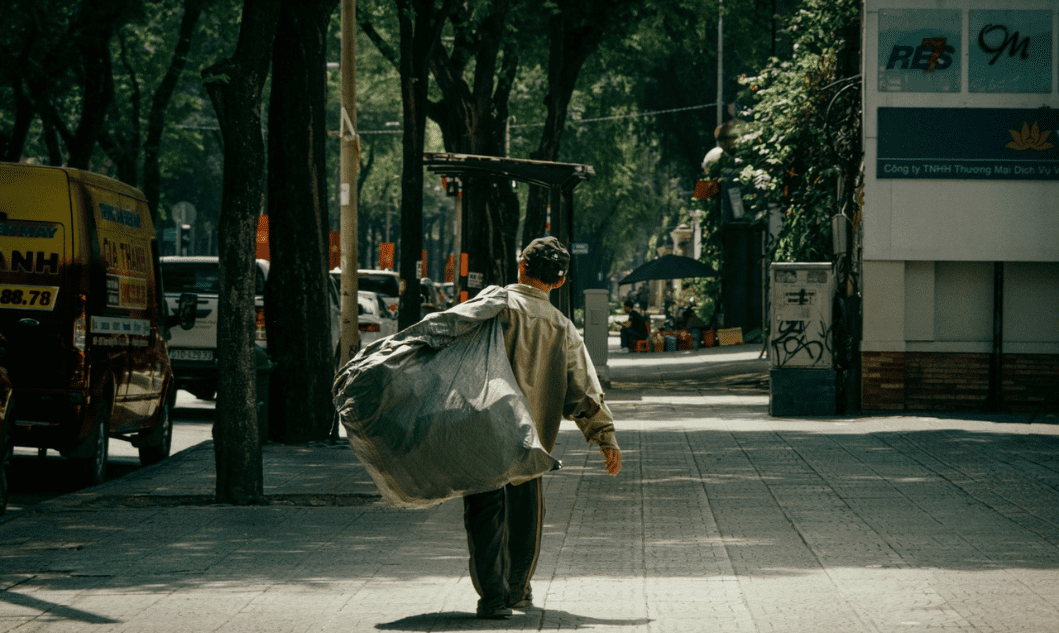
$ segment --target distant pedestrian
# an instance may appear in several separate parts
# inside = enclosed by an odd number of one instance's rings
[[[632,301],[626,300],[623,305],[623,309],[629,319],[621,324],[620,333],[620,344],[622,349],[626,351],[630,351],[636,342],[642,340],[646,340],[649,335],[645,320],[641,314],[636,310]]]
[[[534,239],[523,252],[519,264],[519,283],[506,286],[508,307],[499,314],[509,360],[518,383],[527,400],[542,445],[550,452],[555,445],[562,417],[574,420],[588,442],[598,445],[605,458],[605,469],[613,476],[621,470],[622,457],[614,436],[613,416],[603,400],[602,389],[583,341],[573,324],[549,302],[549,292],[563,285],[571,256],[555,237]],[[478,618],[501,618],[512,614],[512,608],[524,609],[532,606],[533,596],[530,582],[538,559],[544,516],[544,504],[541,477],[519,485],[509,484],[497,490],[464,496],[464,519],[470,555],[470,576],[480,597],[477,608]]]

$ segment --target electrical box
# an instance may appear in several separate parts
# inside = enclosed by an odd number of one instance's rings
[[[589,289],[584,291],[584,342],[603,386],[608,386],[609,382],[608,359],[609,330],[609,291],[600,289]]]
[[[772,368],[830,369],[834,367],[832,339],[832,309],[835,287],[833,266],[829,263],[772,263],[771,268],[771,314],[769,344],[771,364]]]

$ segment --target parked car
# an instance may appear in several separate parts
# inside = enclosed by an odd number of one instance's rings
[[[2,447],[23,446],[56,450],[74,462],[78,484],[92,485],[104,482],[111,438],[124,439],[138,448],[141,464],[153,464],[169,455],[172,437],[172,410],[176,389],[165,340],[185,329],[169,329],[178,322],[190,328],[196,299],[193,295],[175,296],[172,304],[179,317],[171,318],[163,300],[156,233],[143,193],[114,179],[74,169],[0,162],[0,332],[7,341],[6,369],[16,401],[4,411],[11,443]]]
[[[200,399],[208,400],[215,396],[217,384],[216,349],[217,345],[218,301],[220,278],[219,258],[214,256],[170,256],[161,258],[164,293],[170,309],[176,309],[176,302],[181,293],[196,293],[198,300],[195,326],[191,330],[175,332],[169,344],[169,354],[178,388],[186,390]],[[267,348],[264,308],[264,294],[270,263],[266,260],[258,259],[255,287],[255,343],[262,348]]]
[[[399,300],[402,289],[399,276],[396,272],[387,270],[358,269],[358,290],[371,291],[381,296],[392,314],[396,315],[399,309]]]
[[[163,283],[166,298],[172,308],[174,300],[183,292],[196,292],[199,297],[196,326],[190,331],[176,333],[170,343],[170,355],[179,388],[185,389],[200,399],[210,399],[216,394],[217,380],[216,361],[218,298],[220,277],[219,256],[170,256],[162,258]],[[268,260],[258,259],[255,286],[255,345],[267,351],[268,343],[264,305],[265,288],[271,266]],[[340,335],[340,321],[338,292],[329,279],[328,292],[331,336],[336,362]]]
[[[381,338],[395,334],[397,330],[396,316],[389,313],[387,305],[382,297],[376,293],[369,291],[358,291],[358,327],[360,334],[362,348]]]

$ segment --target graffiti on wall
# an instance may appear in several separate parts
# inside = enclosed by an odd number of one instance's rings
[[[788,364],[794,364],[803,367],[827,362],[831,354],[830,342],[831,326],[823,322],[817,323],[814,329],[809,321],[795,320],[780,320],[772,337],[771,344],[776,366],[782,367]]]
[[[833,363],[832,336],[832,305],[834,294],[833,272],[831,263],[775,263],[771,265],[772,290],[769,348],[772,368],[803,368],[820,369],[831,368]]]

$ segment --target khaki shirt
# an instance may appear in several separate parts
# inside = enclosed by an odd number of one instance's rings
[[[592,362],[582,339],[572,322],[550,303],[546,293],[536,288],[521,284],[506,285],[507,307],[499,315],[510,362],[517,382],[526,398],[542,444],[550,453],[554,446],[562,418],[573,419],[587,440],[604,448],[618,448],[614,435],[613,417],[603,398],[603,392]]]

